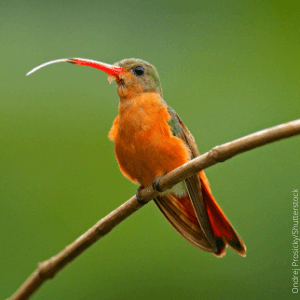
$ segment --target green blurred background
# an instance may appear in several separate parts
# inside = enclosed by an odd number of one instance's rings
[[[118,100],[114,84],[109,86],[105,74],[95,69],[63,64],[48,67],[28,77],[24,75],[34,67],[49,60],[67,57],[83,57],[111,63],[130,57],[142,58],[154,64],[159,72],[166,102],[174,108],[194,135],[201,152],[207,151],[214,146],[262,129],[299,118],[300,13],[297,1],[132,1],[1,1],[0,8],[1,66],[0,135],[0,299],[8,298],[35,269],[37,264],[55,255],[100,219],[135,194],[137,187],[122,176],[115,160],[113,143],[108,140],[107,134],[117,112]],[[177,234],[153,204],[149,204],[129,218],[63,270],[51,281],[42,286],[32,299],[286,299],[297,297],[292,292],[292,190],[300,187],[299,135],[246,153],[206,170],[215,197],[247,245],[247,258],[242,258],[229,248],[222,260],[195,248]]]

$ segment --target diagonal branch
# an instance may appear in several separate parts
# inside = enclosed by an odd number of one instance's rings
[[[23,284],[9,300],[19,300],[28,299],[45,281],[54,277],[59,271],[93,244],[99,239],[108,233],[123,220],[124,220],[143,206],[137,200],[136,196],[133,197],[99,221],[91,228],[62,251],[48,260],[40,263],[37,269]],[[180,181],[185,179],[202,170],[239,154],[264,145],[285,138],[300,134],[300,119],[263,130],[213,148],[209,151],[172,171],[161,178],[159,182],[159,190],[167,190]],[[140,195],[146,204],[159,194],[154,190],[151,185],[141,191]]]

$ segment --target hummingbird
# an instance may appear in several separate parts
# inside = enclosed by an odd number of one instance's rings
[[[151,184],[159,193],[154,202],[164,216],[183,238],[193,245],[218,257],[223,256],[228,245],[242,256],[246,256],[246,248],[243,242],[217,203],[212,194],[209,182],[203,170],[197,173],[163,192],[159,190],[158,184],[161,177],[176,168],[197,157],[199,153],[194,138],[175,111],[163,100],[163,92],[158,73],[155,67],[149,63],[140,59],[131,58],[122,60],[112,65],[88,59],[76,58],[66,58],[47,62],[31,70],[28,75],[45,66],[60,62],[67,62],[78,65],[88,66],[99,69],[107,73],[109,82],[115,82],[119,98],[118,115],[114,120],[108,136],[115,144],[115,155],[120,169],[124,176],[141,186],[137,189],[137,199],[142,205],[143,202],[139,195],[141,189]]]

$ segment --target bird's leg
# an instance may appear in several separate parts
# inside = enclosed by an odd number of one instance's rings
[[[158,185],[160,180],[163,176],[162,174],[161,176],[159,176],[153,180],[152,185],[152,186],[154,190],[159,192],[163,192],[163,191],[159,189]],[[144,187],[142,184],[137,190],[136,195],[137,200],[139,204],[143,205],[147,203],[147,202],[144,201],[140,196],[140,191],[145,188]]]
[[[145,188],[144,187],[142,184],[137,190],[136,195],[137,200],[139,204],[143,205],[147,203],[142,199],[141,200],[140,194],[139,196],[141,190]]]
[[[162,174],[161,176],[159,176],[153,180],[152,185],[153,189],[159,192],[163,192],[162,189],[161,191],[158,185],[160,180],[163,176]]]

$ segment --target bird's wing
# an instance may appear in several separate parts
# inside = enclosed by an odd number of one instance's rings
[[[170,193],[163,195],[154,200],[156,204],[176,230],[192,244],[202,249],[213,253],[218,256],[222,256],[225,252],[225,247],[228,244],[241,255],[245,255],[246,247],[216,202],[211,193],[208,181],[203,171],[200,172],[190,177],[184,181],[188,192],[188,196],[181,198]],[[183,140],[190,150],[192,159],[200,155],[194,139],[192,135],[172,108],[168,106],[168,111],[171,117],[169,124],[174,135]],[[189,210],[189,203],[191,202],[193,208]]]

